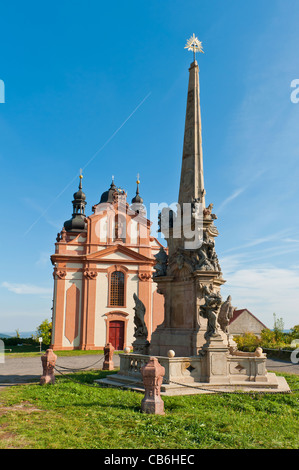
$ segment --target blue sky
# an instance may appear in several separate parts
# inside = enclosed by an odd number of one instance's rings
[[[2,199],[0,299],[0,331],[33,330],[46,318],[51,317],[53,279],[50,259],[57,233],[72,213],[72,197],[77,187],[80,167],[84,169],[83,185],[87,198],[87,214],[110,184],[112,174],[116,184],[126,189],[130,198],[134,196],[136,176],[140,172],[140,190],[146,204],[176,201],[178,197],[189,65],[193,55],[184,49],[186,41],[194,32],[202,42],[205,53],[199,57],[203,135],[204,166],[207,203],[213,202],[220,234],[215,244],[227,284],[222,289],[223,298],[230,294],[237,308],[247,308],[269,327],[273,327],[273,313],[283,318],[286,329],[299,323],[299,185],[299,105],[291,101],[291,82],[299,77],[299,5],[296,0],[276,1],[201,0],[197,2],[186,0],[108,2],[98,1],[53,1],[47,4],[29,0],[8,2],[1,6],[0,27],[1,51],[0,78],[5,84],[5,103],[0,105],[0,152]]]

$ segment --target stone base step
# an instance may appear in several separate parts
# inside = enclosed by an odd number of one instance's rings
[[[143,393],[144,393],[144,388],[143,384],[140,380],[116,374],[114,375],[110,375],[103,379],[99,379],[94,381],[96,383],[100,386],[105,387],[110,387],[127,389],[137,391]]]
[[[224,392],[222,393],[243,392],[260,392],[275,393],[290,392],[290,389],[284,377],[277,376],[273,373],[268,373],[268,382],[236,382],[229,384],[217,384],[194,382],[184,382],[174,381],[168,384],[162,384],[161,389],[161,396],[190,395],[198,394],[215,393]],[[95,380],[95,383],[102,387],[111,387],[130,390],[142,393],[144,393],[144,388],[143,384],[138,378],[134,378],[117,374],[113,375],[110,375],[104,379]]]

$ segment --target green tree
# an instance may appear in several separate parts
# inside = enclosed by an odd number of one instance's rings
[[[37,342],[38,340],[39,339],[37,338],[42,337],[42,343],[46,346],[50,345],[51,341],[52,326],[52,322],[50,322],[46,319],[37,327],[36,334],[32,336]]]
[[[275,339],[277,343],[282,342],[285,340],[284,326],[284,322],[282,318],[278,318],[275,313],[273,314],[274,320],[274,325],[273,332],[274,330]]]
[[[299,339],[299,325],[295,325],[291,330],[289,334],[291,340],[295,339]]]

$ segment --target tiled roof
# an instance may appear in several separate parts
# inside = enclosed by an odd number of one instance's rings
[[[260,323],[265,327],[263,328],[268,328],[256,317],[247,309],[241,309],[239,310],[235,310],[232,318],[229,323],[230,324],[238,318],[242,313],[246,311],[247,313],[253,317]]]

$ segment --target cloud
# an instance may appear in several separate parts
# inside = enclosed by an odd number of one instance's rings
[[[53,254],[49,252],[41,252],[39,256],[39,257],[35,263],[38,266],[42,266],[40,267],[51,265],[50,256]]]
[[[16,294],[21,295],[52,295],[52,289],[50,288],[46,288],[30,284],[19,284],[6,282],[2,282],[1,286]]]
[[[255,238],[254,240],[248,242],[248,243],[234,247],[228,249],[223,253],[229,253],[229,252],[242,250],[242,251],[246,248],[250,248],[263,244],[268,244],[271,242],[282,242],[286,240],[281,237],[285,236],[289,229],[285,229],[283,230],[269,235],[265,235],[264,237]],[[277,250],[277,246],[275,249]]]
[[[282,241],[289,243],[299,243],[299,240],[297,239],[290,238],[286,238]]]
[[[246,188],[244,187],[243,187],[236,190],[228,197],[221,203],[217,211],[218,215],[222,209],[228,204],[238,197],[238,196],[244,192]]]
[[[217,211],[218,214],[224,207],[233,201],[237,198],[251,186],[265,173],[265,170],[261,169],[263,170],[259,170],[255,171],[254,176],[250,178],[250,180],[249,181],[247,176],[246,181],[246,185],[245,182],[242,186],[237,189],[221,203]]]
[[[297,265],[290,268],[282,268],[272,265],[260,265],[247,266],[244,256],[233,255],[224,257],[221,262],[224,277],[226,281],[222,288],[222,295],[224,299],[228,295],[232,295],[232,303],[239,309],[246,308],[259,318],[269,328],[273,328],[273,312],[284,319],[285,328],[290,328],[299,323],[299,311],[298,307],[299,303],[299,270]]]

